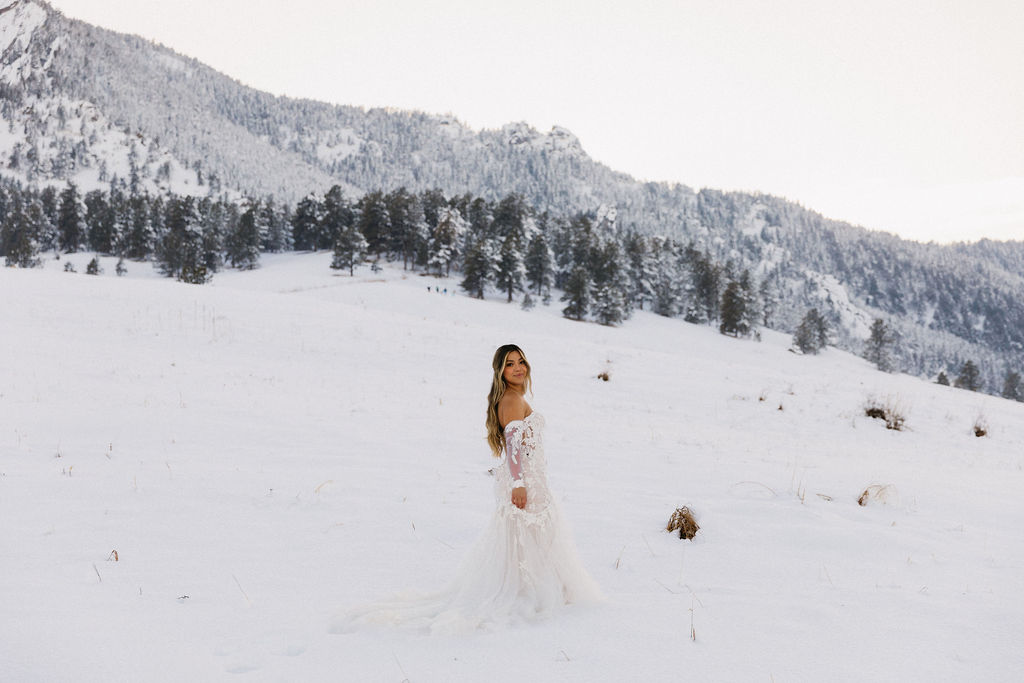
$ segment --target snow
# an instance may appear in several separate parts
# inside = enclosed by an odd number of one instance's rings
[[[256,272],[220,272],[208,287],[156,278],[149,264],[128,262],[128,276],[117,278],[110,258],[98,278],[81,274],[90,254],[73,255],[80,274],[62,273],[64,258],[34,270],[0,269],[0,634],[0,680],[360,680],[1016,681],[1024,665],[1023,404],[877,372],[862,360],[833,349],[806,358],[788,352],[789,337],[765,331],[763,343],[726,338],[707,328],[639,312],[620,329],[563,320],[554,306],[533,309],[453,294],[456,283],[387,268],[350,277],[329,270],[330,253],[268,256]],[[534,406],[547,416],[549,472],[585,563],[609,597],[608,603],[509,631],[440,638],[383,629],[340,635],[327,633],[331,619],[346,607],[403,590],[443,586],[491,513],[492,501],[483,420],[492,349],[510,340],[523,346],[534,369]],[[870,396],[901,403],[909,429],[891,432],[862,413]],[[692,543],[661,531],[674,507],[693,507],[703,528]],[[982,439],[971,432],[980,415],[991,429]],[[871,485],[880,487],[864,508],[856,500]]]
[[[754,203],[750,208],[747,215],[742,223],[740,227],[740,234],[750,237],[759,237],[767,225],[767,222],[764,217],[765,206],[760,203]]]
[[[317,158],[326,163],[336,163],[358,153],[364,141],[359,138],[355,130],[351,128],[340,128],[326,136],[331,142],[318,144],[316,151]]]
[[[844,285],[834,275],[806,271],[807,282],[815,288],[812,293],[812,297],[821,300],[823,310],[833,311],[838,317],[840,327],[856,337],[866,339],[870,334],[870,329],[873,319],[871,315],[852,301]]]
[[[32,112],[32,127],[38,122],[42,129],[34,144],[42,172],[35,177],[36,184],[64,187],[69,181],[74,183],[83,194],[93,190],[109,191],[111,178],[117,177],[127,182],[130,177],[132,148],[137,152],[141,188],[155,194],[170,193],[200,197],[209,195],[209,185],[199,183],[198,174],[149,138],[139,133],[132,134],[114,124],[94,105],[86,101],[60,97],[40,97],[30,96],[25,98],[22,112]],[[27,123],[17,121],[0,128],[0,158],[9,159],[17,145],[21,145],[21,157],[26,158],[31,138],[26,135]],[[60,163],[62,151],[72,150],[77,145],[82,145],[86,151],[73,160],[69,156],[64,158],[64,163],[76,165],[65,178],[51,176],[46,169],[52,169],[55,162]],[[23,160],[18,169],[2,168],[2,174],[30,184],[24,168],[30,164]],[[166,165],[167,177],[162,177],[159,170]],[[105,179],[100,170],[105,166],[107,174]],[[228,196],[236,196],[237,192],[227,191]],[[64,113],[63,123],[59,114],[62,109]]]
[[[157,51],[155,55],[156,60],[170,70],[192,76],[192,70],[185,60],[179,56],[168,52],[161,52]]]
[[[534,149],[541,149],[551,152],[561,152],[583,154],[581,145],[577,137],[565,127],[553,126],[548,134],[541,133],[524,121],[505,124],[500,130],[506,144],[513,147],[525,145]]]
[[[14,3],[8,2],[0,11],[0,56],[16,41],[23,51],[28,45],[35,30],[47,20],[47,11],[33,2],[20,2]]]

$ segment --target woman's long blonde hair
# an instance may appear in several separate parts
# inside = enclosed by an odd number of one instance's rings
[[[520,347],[514,344],[508,344],[498,347],[492,360],[493,374],[493,379],[488,398],[488,404],[486,424],[488,443],[495,457],[501,457],[504,447],[504,435],[498,418],[497,407],[508,386],[504,378],[503,373],[506,362],[510,353],[515,352],[519,353],[527,367],[527,374],[524,385],[524,389],[532,392],[531,375],[531,367]]]

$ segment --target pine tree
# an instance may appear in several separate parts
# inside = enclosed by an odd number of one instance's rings
[[[798,326],[793,338],[794,345],[803,353],[817,354],[829,344],[829,327],[827,322],[818,312],[816,308],[811,308],[807,312]]]
[[[172,195],[167,201],[165,222],[166,230],[157,251],[158,266],[165,275],[176,277],[181,281],[194,284],[201,284],[209,280],[211,274],[205,266],[200,223],[192,196],[178,197]]]
[[[353,207],[346,197],[340,186],[334,185],[327,193],[320,209],[317,232],[317,248],[329,248],[336,249],[340,237],[342,233],[356,226],[356,213]],[[347,241],[352,241],[350,236]]]
[[[77,187],[69,182],[65,189],[60,193],[59,219],[57,227],[58,233],[58,246],[66,253],[72,253],[78,251],[85,238],[85,228]]]
[[[561,301],[568,303],[562,312],[564,317],[580,321],[584,319],[591,305],[591,285],[590,276],[586,268],[581,265],[574,268],[567,281]]]
[[[449,276],[452,264],[461,256],[461,246],[464,234],[468,226],[465,220],[456,208],[446,206],[439,209],[436,224],[432,231],[429,242],[429,249],[428,266],[436,271],[438,275]]]
[[[673,318],[684,310],[684,303],[680,289],[681,279],[679,269],[679,261],[676,251],[676,245],[670,240],[658,237],[651,239],[650,259],[651,287],[652,310],[655,314]]]
[[[650,257],[647,239],[631,231],[626,237],[624,247],[627,259],[629,277],[631,286],[630,291],[630,297],[634,303],[640,310],[644,310],[645,303],[652,301],[654,295],[653,284],[655,271],[652,267],[655,261]]]
[[[688,310],[686,318],[689,322],[712,324],[719,316],[719,307],[721,296],[722,269],[713,261],[708,253],[700,253],[692,245],[686,249],[685,258],[691,274],[691,285],[694,297],[693,306]]]
[[[881,319],[875,319],[872,324],[869,337],[865,344],[862,356],[882,371],[890,373],[893,369],[893,364],[891,354],[895,339],[895,335],[887,323]]]
[[[520,250],[518,241],[511,235],[507,235],[502,242],[495,268],[495,284],[499,290],[507,293],[507,301],[512,302],[514,292],[523,291],[526,275],[523,260],[523,255]]]
[[[266,252],[277,253],[293,249],[293,241],[290,224],[287,214],[287,207],[277,208],[273,196],[269,196],[262,202],[261,211],[261,249]]]
[[[526,280],[530,289],[545,301],[550,300],[550,291],[554,281],[554,258],[546,237],[543,231],[538,231],[530,240],[525,257]]]
[[[25,211],[21,192],[13,192],[0,224],[0,252],[4,253],[6,265],[26,268],[37,267],[40,263],[38,256],[38,245],[34,237],[34,231],[30,219]]]
[[[388,194],[385,200],[389,222],[388,243],[388,250],[395,257],[400,255],[403,261],[403,270],[417,264],[419,253],[427,251],[423,248],[428,238],[426,223],[423,213],[422,205],[418,196],[411,194],[403,187]]]
[[[129,197],[129,221],[128,232],[125,242],[125,255],[132,259],[145,259],[154,251],[154,233],[150,218],[150,212],[148,203],[144,197],[139,195]]]
[[[491,281],[493,270],[493,252],[487,239],[482,236],[470,244],[465,257],[463,271],[464,278],[459,286],[476,298],[483,299],[486,288]]]
[[[364,195],[357,204],[359,229],[368,243],[370,252],[374,253],[378,259],[387,250],[388,238],[391,228],[388,207],[385,201],[383,193],[379,191],[373,191]]]
[[[722,296],[721,311],[721,322],[719,328],[722,334],[731,335],[735,337],[744,336],[748,333],[746,303],[740,283],[730,279]]]
[[[761,313],[761,324],[767,328],[771,327],[778,306],[779,300],[776,294],[776,289],[772,284],[771,279],[767,275],[761,282],[759,288],[759,294]]]
[[[944,371],[940,371],[936,379],[936,383],[943,386],[949,386],[950,384],[947,376]]]
[[[111,183],[109,198],[109,207],[112,225],[111,230],[111,240],[112,254],[123,255],[128,247],[128,239],[131,228],[131,212],[130,201],[126,186],[123,180],[116,178]]]
[[[201,236],[201,245],[202,261],[209,273],[216,273],[223,265],[223,254],[227,228],[227,216],[228,212],[224,202],[214,201],[209,197],[205,197],[197,203],[197,211]]]
[[[57,228],[60,216],[59,207],[59,195],[55,187],[48,185],[42,189],[39,196],[45,217],[45,222],[40,228],[36,238],[40,252],[56,250],[59,242]]]
[[[509,195],[496,205],[490,228],[491,233],[500,245],[495,270],[495,283],[498,289],[507,293],[507,301],[511,302],[515,292],[523,291],[526,283],[525,254],[529,239],[536,230],[533,222],[529,219],[523,199],[517,195]]]
[[[354,267],[364,259],[368,251],[368,243],[353,221],[342,229],[337,238],[334,249],[334,253],[331,265],[331,269],[349,269],[350,276],[354,275]]]
[[[318,239],[322,214],[322,207],[315,194],[310,194],[298,202],[291,220],[293,239],[293,246],[296,251],[314,251],[321,248]]]
[[[591,252],[589,272],[591,276],[593,298],[590,309],[596,320],[604,325],[616,325],[628,318],[631,311],[629,304],[630,281],[624,267],[625,263],[618,241],[606,231],[611,221],[607,219],[598,224],[606,226],[605,234],[599,234]]]
[[[1001,394],[1003,398],[1019,401],[1024,401],[1024,386],[1021,382],[1021,375],[1015,371],[1007,370],[1004,380],[1004,384]]]
[[[100,190],[94,190],[87,193],[84,198],[85,210],[85,219],[88,245],[94,251],[106,254],[113,253],[114,222],[107,196]]]
[[[958,388],[963,388],[972,391],[978,391],[981,387],[980,369],[971,360],[967,360],[963,365],[958,376],[953,385]]]
[[[590,309],[596,321],[604,325],[613,326],[622,323],[627,317],[628,304],[622,290],[609,284],[603,284],[594,287]]]
[[[258,266],[260,254],[260,237],[258,215],[258,204],[251,201],[240,216],[235,230],[227,235],[225,241],[226,257],[233,267],[244,270],[251,270]]]
[[[741,324],[746,336],[754,336],[759,342],[760,334],[757,328],[761,323],[762,313],[758,288],[749,270],[744,269],[739,280],[741,295],[743,300],[744,308]]]

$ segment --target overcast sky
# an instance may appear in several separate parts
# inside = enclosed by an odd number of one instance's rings
[[[920,240],[1024,239],[1024,3],[1020,0],[680,0],[580,1],[392,0],[385,2],[294,0],[50,0],[64,14],[112,29],[151,38],[260,90],[359,106],[384,106],[452,114],[475,129],[523,120],[544,132],[558,124],[574,131],[591,157],[640,179],[682,182],[690,186],[762,191],[787,197],[830,216]]]

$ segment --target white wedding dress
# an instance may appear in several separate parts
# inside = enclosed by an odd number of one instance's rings
[[[464,561],[454,580],[444,591],[430,595],[397,597],[356,608],[334,623],[331,630],[335,632],[350,631],[369,623],[405,626],[435,633],[462,633],[479,629],[488,629],[520,621],[533,621],[550,615],[570,603],[594,603],[603,599],[599,588],[583,567],[558,506],[548,487],[543,439],[544,418],[535,411],[522,420],[511,421],[505,428],[506,450],[500,466],[495,468],[495,511],[488,526]],[[527,503],[524,510],[511,504],[512,488],[526,485]]]

